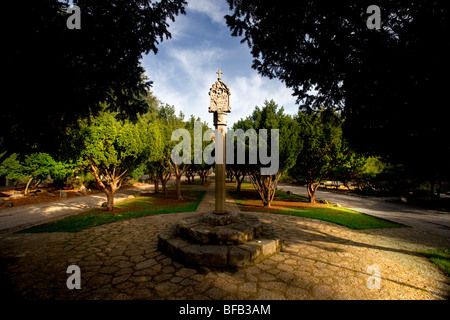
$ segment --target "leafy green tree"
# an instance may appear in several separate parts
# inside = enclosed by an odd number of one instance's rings
[[[450,60],[447,53],[450,46],[450,37],[441,37],[450,33],[450,8],[446,0],[390,1],[380,2],[381,18],[381,30],[370,30],[366,25],[370,15],[365,10],[375,2],[367,0],[355,1],[318,1],[300,0],[292,2],[261,0],[227,0],[233,13],[225,18],[233,36],[243,36],[242,42],[248,43],[254,58],[253,68],[264,76],[279,79],[292,89],[303,109],[316,110],[324,106],[340,109],[345,117],[343,132],[353,151],[384,157],[389,163],[403,164],[413,179],[430,181],[434,184],[450,180],[450,141],[448,132],[448,101],[447,90],[450,86]]]
[[[49,154],[39,152],[24,156],[23,162],[21,161],[16,153],[4,160],[0,166],[0,175],[4,175],[10,180],[27,182],[24,191],[24,195],[28,194],[30,184],[33,180],[37,180],[36,186],[41,181],[45,179],[49,176],[55,179],[63,179],[73,173],[73,167],[72,165],[54,160]]]
[[[247,174],[249,169],[247,165],[243,164],[238,164],[235,162],[234,164],[228,165],[226,166],[230,168],[231,179],[234,177],[236,185],[236,191],[239,193],[241,190],[241,186],[244,179]]]
[[[138,117],[136,123],[126,120],[117,120],[117,113],[101,111],[98,116],[93,116],[89,119],[80,121],[80,130],[72,131],[69,136],[72,136],[72,147],[76,154],[78,164],[92,173],[96,180],[98,185],[105,193],[107,197],[107,211],[114,211],[114,193],[121,188],[124,180],[131,172],[145,161],[159,159],[162,155],[162,138],[159,127],[153,123],[154,116],[150,114]]]
[[[163,161],[160,161],[162,176],[170,177],[170,174],[175,175],[176,181],[176,196],[178,200],[183,200],[181,193],[181,178],[185,172],[189,168],[189,164],[181,163],[183,164],[176,164],[171,161],[171,153],[177,142],[171,140],[172,132],[177,129],[183,128],[185,127],[184,116],[181,112],[177,117],[174,106],[166,105],[160,107],[157,116],[163,129],[164,144],[163,151]],[[166,194],[168,193],[165,186],[167,181],[163,182],[163,177],[161,181]]]
[[[160,159],[156,160],[146,162],[145,167],[145,171],[149,176],[149,180],[153,182],[154,184],[154,192],[157,193],[159,192],[160,171],[161,170]]]
[[[212,166],[206,163],[203,156],[203,151],[212,141],[203,141],[203,135],[206,131],[210,129],[206,122],[201,122],[200,116],[196,118],[192,114],[190,118],[186,123],[185,128],[190,132],[192,139],[191,141],[192,145],[192,163],[187,172],[190,171],[193,178],[197,174],[199,175],[202,181],[202,184],[205,184],[207,179],[207,175],[210,170]],[[195,124],[196,124],[199,132],[195,133]],[[195,160],[198,162],[200,157],[200,163],[199,163],[195,163]],[[197,152],[198,157],[195,159],[195,156]]]
[[[367,156],[351,151],[350,151],[344,159],[343,163],[334,168],[330,174],[331,179],[342,181],[347,188],[350,189],[350,184],[354,185],[359,191],[365,191],[372,188],[376,180],[376,177],[385,170],[386,164],[381,161],[380,157]]]
[[[0,176],[5,177],[12,181],[21,182],[25,182],[30,178],[25,175],[25,169],[23,165],[19,159],[19,154],[14,153],[2,161],[0,165]]]
[[[332,169],[330,176],[333,180],[342,181],[345,187],[350,190],[350,184],[354,184],[357,180],[362,174],[364,170],[364,167],[367,161],[367,157],[364,156],[355,152],[349,152],[343,163]]]
[[[247,156],[247,169],[252,182],[259,194],[265,207],[269,207],[274,197],[278,181],[282,173],[290,169],[295,163],[299,150],[299,145],[297,137],[298,133],[298,127],[297,123],[291,116],[284,113],[284,107],[280,108],[273,100],[269,101],[265,100],[263,108],[256,106],[252,114],[246,118],[238,121],[233,127],[234,131],[239,128],[245,131],[249,129],[256,129],[258,136],[258,150],[261,145],[261,137],[259,129],[268,129],[267,142],[268,146],[267,150],[267,154],[272,154],[272,150],[270,144],[271,138],[270,129],[279,129],[279,165],[276,174],[266,175],[261,173],[261,168],[264,166],[258,151],[258,157],[257,164],[250,164]]]
[[[340,118],[337,114],[324,111],[322,112],[309,115],[303,112],[299,112],[296,118],[299,126],[299,134],[297,138],[301,141],[302,145],[300,153],[298,155],[295,167],[293,171],[302,177],[305,181],[310,202],[315,204],[315,192],[322,181],[331,173],[332,169],[343,163],[347,157],[348,148],[343,138]]]

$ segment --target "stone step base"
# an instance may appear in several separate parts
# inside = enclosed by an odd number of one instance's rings
[[[243,244],[253,240],[258,239],[261,235],[266,234],[273,233],[271,226],[260,222],[258,218],[247,214],[235,214],[233,217],[233,223],[222,225],[211,224],[209,221],[205,222],[205,216],[208,217],[206,213],[205,215],[191,217],[177,224],[175,232],[182,238],[195,243],[201,244],[228,245]]]
[[[262,260],[267,257],[279,252],[281,250],[282,242],[278,236],[272,235],[247,242],[243,244],[225,245],[203,244],[194,243],[179,237],[176,233],[176,224],[158,237],[158,249],[167,254],[174,259],[186,265],[193,266],[225,267],[238,268],[242,268],[247,267]]]

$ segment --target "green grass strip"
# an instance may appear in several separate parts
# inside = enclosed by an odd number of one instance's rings
[[[425,250],[418,251],[426,257],[433,263],[439,267],[447,276],[450,276],[450,249],[446,248],[443,249]]]
[[[304,217],[321,220],[338,224],[353,229],[364,229],[387,228],[394,228],[405,227],[404,225],[393,222],[368,215],[349,209],[341,207],[334,207],[329,206],[325,207],[293,208],[264,209],[260,211],[278,214],[294,215]],[[304,197],[298,196],[293,194],[289,195],[281,191],[277,191],[276,196],[276,200],[295,200],[295,197],[299,197],[298,202],[306,202]],[[257,211],[254,207],[244,199],[235,199],[235,201],[242,211]],[[251,208],[247,208],[247,206],[251,206]]]
[[[137,197],[120,203],[115,205],[116,212],[108,212],[103,208],[93,209],[73,215],[45,224],[32,227],[16,232],[19,233],[32,233],[55,232],[77,232],[86,229],[102,225],[119,221],[143,217],[153,215],[180,212],[195,212],[205,193],[205,190],[199,190],[197,191],[190,191],[189,195],[194,201],[176,203],[172,203],[165,205],[152,205],[153,197]]]

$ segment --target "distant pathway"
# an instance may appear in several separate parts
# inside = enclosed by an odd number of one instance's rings
[[[364,213],[410,226],[424,231],[430,234],[436,234],[441,236],[447,240],[447,246],[450,246],[450,213],[442,211],[427,209],[399,203],[387,202],[382,199],[378,199],[374,197],[362,197],[347,195],[324,191],[316,191],[316,199],[324,199],[332,203],[338,203],[345,207],[352,209],[359,212]],[[305,187],[279,183],[278,187],[280,190],[289,191],[307,197],[307,192]]]
[[[0,211],[0,233],[22,229],[26,227],[51,221],[73,214],[93,208],[98,208],[102,203],[106,201],[106,196],[102,191],[96,194],[73,198],[63,199],[59,199],[53,202],[34,204],[4,209]],[[136,195],[140,192],[154,190],[153,184],[143,184],[134,187],[117,191],[115,195],[115,204],[127,199],[130,195]]]

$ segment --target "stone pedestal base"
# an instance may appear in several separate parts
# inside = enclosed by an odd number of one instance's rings
[[[279,236],[275,234],[271,225],[261,223],[257,217],[247,214],[232,212],[225,215],[216,215],[211,212],[194,216],[172,226],[159,236],[158,243],[159,249],[173,258],[187,265],[197,266],[228,267],[240,268],[246,267],[280,251],[282,243]]]

